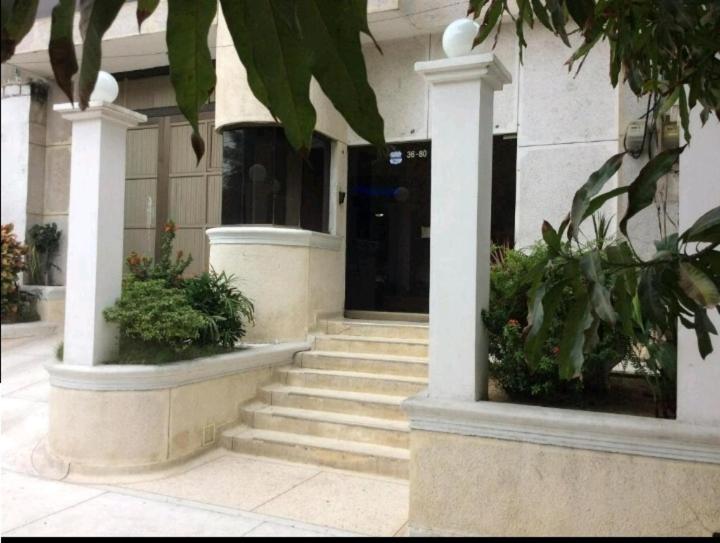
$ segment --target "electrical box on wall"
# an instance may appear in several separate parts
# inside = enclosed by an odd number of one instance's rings
[[[661,139],[661,143],[662,149],[667,149],[678,148],[680,141],[680,133],[678,123],[675,121],[664,121],[662,126]]]
[[[629,123],[626,131],[625,140],[625,149],[631,152],[638,152],[642,151],[645,137],[645,120],[636,120]]]

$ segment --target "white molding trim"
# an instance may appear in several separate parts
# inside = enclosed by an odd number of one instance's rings
[[[720,428],[687,424],[680,421],[627,415],[613,414],[485,401],[471,402],[431,399],[425,391],[404,401],[403,408],[409,415],[411,429],[557,446],[696,462],[720,463]]]
[[[81,110],[77,104],[67,103],[56,104],[52,109],[60,114],[64,119],[70,121],[102,119],[130,127],[132,127],[147,121],[147,116],[119,105],[107,102],[97,101],[91,101],[85,110]]]
[[[339,251],[342,246],[342,237],[302,229],[266,226],[225,226],[208,229],[206,232],[211,245],[275,245],[308,247],[335,251]]]
[[[493,90],[499,90],[506,84],[511,83],[512,77],[510,73],[500,60],[492,52],[483,54],[471,55],[427,61],[416,62],[414,67],[415,71],[425,76],[428,81],[435,84],[479,80],[489,84]]]
[[[108,365],[88,366],[57,363],[46,363],[45,367],[50,375],[50,384],[55,387],[78,390],[93,391],[130,391],[166,389],[219,378],[260,368],[290,363],[295,353],[311,349],[311,342],[304,341],[269,345],[249,345],[247,349],[226,354],[172,363],[155,365]]]

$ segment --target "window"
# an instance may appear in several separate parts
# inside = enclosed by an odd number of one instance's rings
[[[273,126],[249,126],[223,130],[223,170],[222,225],[243,224],[288,226],[321,232],[329,232],[329,198],[330,140],[318,134],[314,134],[310,151],[303,157],[291,147],[285,136],[282,128]]]

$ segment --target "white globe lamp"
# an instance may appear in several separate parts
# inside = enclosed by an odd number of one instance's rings
[[[90,102],[99,102],[112,103],[117,98],[119,91],[118,83],[110,73],[103,71],[99,71],[98,74],[94,89],[90,96]]]
[[[467,18],[462,18],[454,21],[448,25],[443,34],[442,41],[442,46],[445,53],[448,58],[470,55],[473,46],[473,42],[480,26],[474,21]]]

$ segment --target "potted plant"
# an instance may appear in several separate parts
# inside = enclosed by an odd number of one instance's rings
[[[54,259],[59,249],[61,232],[57,227],[56,223],[48,224],[36,224],[28,230],[27,240],[28,244],[28,263],[27,270],[30,276],[30,284],[41,285],[53,285],[52,273],[53,269],[61,269],[54,263]]]

